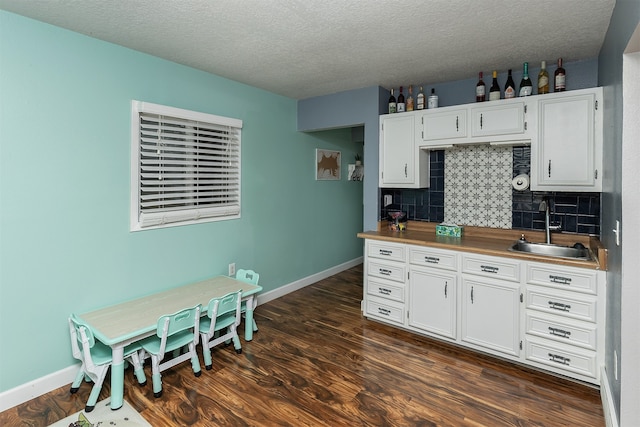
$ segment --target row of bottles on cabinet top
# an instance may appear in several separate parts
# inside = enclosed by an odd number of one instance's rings
[[[438,104],[438,97],[435,93],[435,89],[431,88],[431,96],[425,97],[424,91],[422,86],[419,87],[419,91],[414,102],[412,85],[409,85],[407,98],[405,99],[402,86],[400,86],[397,100],[394,94],[394,90],[392,87],[389,102],[389,113],[398,113],[408,111],[413,111],[414,109],[421,110],[427,108],[437,108]]]
[[[479,72],[479,79],[475,89],[477,102],[505,99],[533,95],[533,84],[529,75],[528,62],[524,62],[522,79],[517,89],[512,76],[512,70],[509,68],[507,79],[502,90],[497,78],[497,69],[492,72],[492,82],[487,98],[486,86],[483,80],[483,72]],[[422,86],[419,87],[419,91],[414,101],[412,85],[409,85],[406,99],[401,85],[397,99],[392,87],[389,102],[388,112],[393,113],[434,108],[438,108],[438,97],[432,87],[430,96],[426,97]],[[562,65],[562,58],[558,58],[557,67],[554,73],[553,84],[554,93],[566,90],[566,72]],[[537,81],[537,94],[544,94],[549,93],[550,89],[549,73],[546,69],[546,61],[542,61]]]
[[[504,88],[503,93],[497,79],[497,71],[494,70],[492,76],[493,80],[489,92],[488,101],[503,99],[503,94],[505,99],[513,98],[517,96],[528,96],[533,94],[533,86],[532,81],[529,75],[528,62],[523,62],[523,75],[517,93],[515,84],[512,77],[512,70],[508,69],[508,76]],[[559,58],[557,67],[554,73],[553,86],[555,92],[560,92],[566,90],[566,72],[562,65],[562,58]],[[550,86],[549,75],[546,69],[546,61],[542,61],[537,81],[537,94],[545,94],[549,93]],[[483,80],[483,72],[479,72],[479,80],[476,86],[476,102],[482,102],[487,100],[486,91],[486,86]]]

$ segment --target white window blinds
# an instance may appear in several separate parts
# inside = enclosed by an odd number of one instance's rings
[[[146,228],[224,219],[238,218],[240,214],[240,148],[242,121],[228,118],[137,101],[132,102],[132,160],[137,164],[134,177],[132,163],[132,231]]]

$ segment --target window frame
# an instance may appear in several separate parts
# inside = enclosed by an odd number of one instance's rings
[[[130,212],[130,231],[134,232],[139,231],[217,221],[237,219],[241,217],[241,146],[242,120],[140,101],[132,100],[131,105]],[[150,194],[159,194],[159,203],[165,200],[167,206],[172,202],[182,206],[150,208],[148,188],[158,189],[148,185],[149,180],[142,179],[142,172],[149,173],[149,156],[142,155],[145,142],[149,146],[148,127],[158,127],[158,141],[163,147],[157,150],[160,158],[161,151],[164,155],[170,146],[178,146],[177,155],[166,156],[167,161],[156,160],[152,173],[157,173],[159,181],[171,169],[174,178],[176,174],[191,172],[208,173],[208,177],[223,178],[223,183],[210,183],[206,195],[217,194],[209,198],[217,201],[200,202],[200,194],[204,194],[205,190],[200,190],[199,178],[193,178],[199,184],[194,184],[184,178],[167,179],[168,184],[176,184],[183,191],[158,191]],[[181,159],[177,160],[179,156],[189,157],[199,157],[205,150],[203,146],[207,148],[225,147],[224,154],[216,155],[211,152],[220,150],[207,150],[208,159],[215,162],[202,162],[203,167],[197,168],[198,160]],[[221,172],[219,168],[211,165],[220,161],[230,170]],[[154,116],[158,119],[157,123],[146,121],[144,125],[142,116]],[[223,196],[229,198],[229,204],[219,200],[220,189]],[[225,193],[224,179],[229,179],[230,185]],[[216,130],[212,137],[204,135],[207,131]],[[195,198],[196,205],[188,208],[188,203]],[[187,143],[193,143],[193,156],[191,150]],[[173,123],[169,125],[169,121],[173,122],[178,121],[182,127]],[[177,129],[185,132],[170,133]],[[143,186],[148,193],[143,194]],[[183,205],[179,200],[187,200]],[[182,140],[179,135],[186,135]],[[183,197],[175,197],[176,193]]]

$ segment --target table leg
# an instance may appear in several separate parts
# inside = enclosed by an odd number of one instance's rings
[[[252,296],[246,300],[245,324],[245,341],[251,341],[253,336],[253,310],[254,306],[255,296]]]
[[[124,384],[124,346],[121,345],[112,347],[112,356],[111,379],[111,397],[110,406],[113,411],[119,409],[123,406]]]

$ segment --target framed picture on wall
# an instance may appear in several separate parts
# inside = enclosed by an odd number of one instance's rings
[[[341,152],[337,151],[320,149],[316,149],[316,180],[341,180]]]

